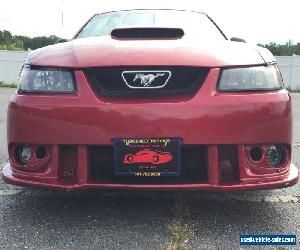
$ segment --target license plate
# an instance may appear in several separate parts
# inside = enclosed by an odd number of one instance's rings
[[[142,177],[176,176],[180,176],[181,166],[180,151],[181,139],[175,138],[152,138],[138,139],[116,139],[113,141],[114,147],[115,169],[115,174],[120,175]]]

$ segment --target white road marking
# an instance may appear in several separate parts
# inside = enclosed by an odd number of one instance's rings
[[[286,195],[258,195],[254,193],[250,195],[250,194],[246,195],[242,194],[231,193],[233,194],[227,193],[213,193],[209,194],[197,194],[190,196],[190,199],[198,199],[211,200],[224,202],[229,201],[237,201],[254,202],[258,202],[279,203],[300,203],[300,196]]]
[[[12,196],[17,194],[21,192],[22,192],[22,190],[18,190],[6,189],[0,189],[0,196]]]
[[[299,197],[290,195],[283,195],[285,196],[280,195],[278,196],[266,196],[264,199],[264,201],[268,202],[283,203],[298,203],[300,201]]]

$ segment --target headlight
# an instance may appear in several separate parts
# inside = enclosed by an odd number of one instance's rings
[[[261,66],[247,67],[233,68],[223,69],[220,78],[218,88],[221,91],[240,91],[271,90],[275,90],[283,88],[283,83],[281,75],[276,65],[269,65],[267,66]]]
[[[18,86],[18,92],[22,93],[25,92],[54,93],[68,93],[75,92],[75,88],[74,79],[72,71],[66,69],[44,68],[37,68],[23,67],[20,77],[20,82]]]

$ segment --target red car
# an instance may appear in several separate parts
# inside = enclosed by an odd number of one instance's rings
[[[238,190],[281,188],[296,185],[298,178],[298,170],[291,162],[292,124],[291,98],[284,86],[276,61],[267,49],[250,45],[237,38],[228,39],[218,26],[204,13],[170,10],[133,10],[104,13],[93,16],[79,31],[71,41],[41,48],[29,54],[23,67],[17,92],[10,100],[8,112],[8,139],[9,161],[3,170],[3,178],[6,183],[68,190],[89,188],[175,190],[179,189]],[[160,151],[167,151],[173,154],[174,160],[153,170],[164,174],[162,178],[155,173],[139,174],[147,177],[117,175],[126,171],[131,173],[138,170],[122,163],[125,155],[132,150],[137,151],[149,146]]]
[[[129,154],[125,155],[123,162],[124,163],[128,164],[129,163],[144,163],[161,164],[166,163],[172,160],[173,157],[171,153],[169,152],[165,152],[148,149],[143,149],[134,154]]]

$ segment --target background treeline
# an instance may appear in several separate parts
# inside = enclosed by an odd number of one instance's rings
[[[58,41],[62,42],[67,40],[61,38],[54,35],[48,36],[33,37],[33,38],[27,36],[13,35],[7,30],[0,31],[0,50],[25,50],[32,49],[32,50],[57,43]],[[279,44],[272,42],[268,44],[263,45],[262,43],[257,45],[264,47],[268,49],[276,56],[290,56],[294,54],[300,55],[300,41],[296,45],[290,40],[284,44]]]
[[[33,38],[27,36],[13,35],[8,31],[6,30],[1,31],[0,29],[0,50],[25,50],[32,49],[32,50],[43,47],[48,45],[55,44],[58,40],[65,41],[64,39],[60,39],[60,38],[54,35],[48,36],[33,37]]]
[[[259,44],[257,45],[264,47],[268,49],[276,56],[290,56],[294,54],[299,55],[300,55],[300,42],[299,42],[296,44],[294,44],[290,39],[289,41],[284,44],[285,45],[279,44],[277,44],[273,42],[270,43],[265,45]]]

